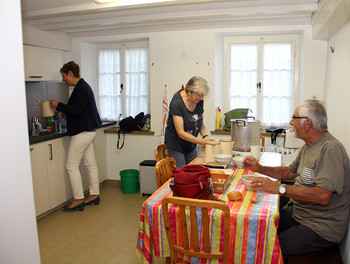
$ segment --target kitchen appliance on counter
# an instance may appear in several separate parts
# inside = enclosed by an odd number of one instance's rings
[[[233,146],[233,150],[237,151],[248,152],[250,151],[250,146],[256,145],[260,145],[260,121],[252,117],[248,117],[244,119],[231,119],[231,138],[234,142]]]
[[[53,123],[53,132],[55,133],[59,133],[61,130],[61,124],[60,120],[55,120],[51,123]]]
[[[50,117],[54,116],[54,112],[52,108],[51,107],[50,102],[51,101],[47,100],[42,101],[38,99],[39,104],[41,107],[41,112],[43,117]]]
[[[48,100],[42,101],[38,99],[38,102],[41,108],[41,113],[43,117],[47,117],[47,129],[48,131],[52,131],[53,130],[52,123],[52,118],[55,114],[52,108],[51,109],[50,101]]]

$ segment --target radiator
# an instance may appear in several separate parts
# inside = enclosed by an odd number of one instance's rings
[[[276,152],[281,154],[281,160],[282,166],[287,166],[293,162],[297,156],[299,152],[300,149],[294,149],[282,147],[277,147],[271,148],[271,146],[267,146],[269,147],[265,147],[264,151],[269,152]]]

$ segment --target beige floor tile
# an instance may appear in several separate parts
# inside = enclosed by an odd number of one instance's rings
[[[105,182],[101,187],[100,193],[101,201],[100,205],[92,205],[86,206],[84,211],[69,212],[65,212],[60,209],[43,218],[38,221],[38,229],[41,258],[42,264],[76,264],[80,263],[89,264],[136,264],[141,263],[140,259],[136,256],[136,247],[140,216],[142,204],[146,200],[148,196],[141,197],[139,193],[133,194],[123,194],[121,190],[120,182],[111,180]],[[164,258],[155,258],[154,264],[166,263]]]

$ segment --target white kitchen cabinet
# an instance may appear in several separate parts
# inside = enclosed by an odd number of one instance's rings
[[[66,168],[67,152],[69,144],[69,137],[63,137],[57,139],[51,140],[46,142],[47,146],[46,148],[47,154],[47,167],[49,187],[50,199],[51,208],[55,208],[73,197],[69,176]]]
[[[48,186],[49,186],[47,174],[47,168],[45,160],[46,160],[46,146],[45,142],[31,145],[30,148],[31,167],[32,173],[33,185],[35,204],[36,215],[42,214],[50,209],[50,199],[49,190]]]
[[[63,65],[63,56],[62,51],[54,49],[23,45],[24,58],[25,74],[25,81],[54,81],[61,80],[61,76],[59,71]]]
[[[52,140],[30,145],[31,155],[31,160],[33,183],[34,194],[36,210],[36,215],[39,215],[62,204],[73,197],[68,174],[66,168],[67,151],[69,142],[68,136]]]
[[[107,180],[107,172],[106,151],[106,139],[104,131],[106,129],[111,128],[115,125],[110,125],[112,126],[108,126],[97,129],[96,134],[96,136],[93,143],[94,144],[94,148],[96,160],[99,172],[99,181],[102,182],[106,180]]]
[[[74,197],[73,196],[69,176],[66,167],[66,162],[70,139],[69,135],[64,137],[30,145],[31,162],[35,203],[36,211],[37,216],[57,207]],[[107,179],[106,150],[106,143],[104,130],[114,126],[114,125],[103,127],[97,129],[95,138],[93,142],[96,160],[99,172],[99,182],[101,183]],[[81,165],[81,170],[83,186],[86,192],[89,188],[89,182],[87,173],[82,160]]]

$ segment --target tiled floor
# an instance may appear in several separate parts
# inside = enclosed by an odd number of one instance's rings
[[[123,194],[121,190],[120,181],[110,181],[105,182],[101,187],[100,193],[101,203],[98,205],[92,205],[86,206],[84,211],[69,212],[65,212],[60,209],[38,221],[38,228],[41,258],[42,264],[76,264],[80,263],[89,264],[137,264],[142,262],[136,255],[136,244],[142,203],[148,196],[141,197],[139,193],[133,194]],[[155,264],[165,263],[165,258],[156,258]]]

